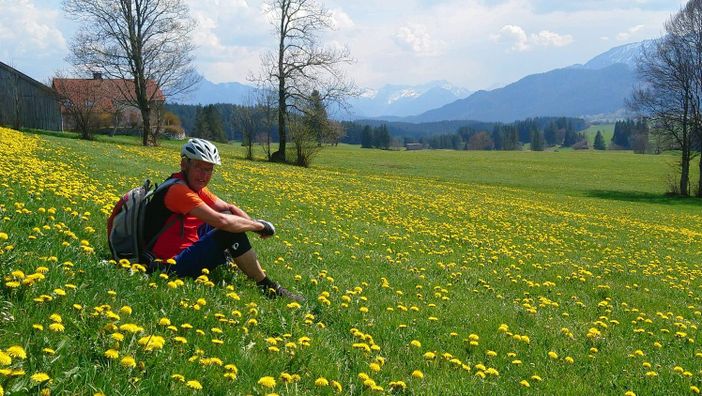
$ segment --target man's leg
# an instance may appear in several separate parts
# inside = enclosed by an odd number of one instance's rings
[[[256,255],[255,250],[251,249],[239,256],[234,258],[234,261],[236,264],[248,277],[257,282],[259,282],[265,278],[266,276],[261,267]]]

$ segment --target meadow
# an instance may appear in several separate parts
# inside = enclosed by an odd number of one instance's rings
[[[220,145],[224,164],[216,170],[210,188],[221,197],[236,203],[253,216],[273,221],[279,232],[269,240],[251,239],[269,276],[307,297],[304,303],[267,299],[236,269],[220,267],[196,279],[178,279],[163,273],[145,274],[141,266],[111,261],[106,244],[105,218],[120,195],[148,178],[158,182],[177,169],[179,142],[164,141],[160,148],[142,148],[136,139],[103,137],[91,142],[56,135],[26,133],[0,128],[1,168],[0,229],[0,394],[176,395],[277,394],[544,395],[616,395],[697,394],[702,386],[702,348],[699,329],[702,318],[702,204],[699,200],[670,198],[663,195],[676,156],[587,151],[529,152],[379,151],[344,145],[324,150],[309,169],[244,159],[240,145]]]

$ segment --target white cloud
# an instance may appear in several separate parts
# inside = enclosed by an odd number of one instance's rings
[[[354,28],[355,24],[351,17],[341,9],[335,9],[331,11],[332,25],[334,29],[341,29]]]
[[[528,37],[525,31],[521,27],[514,25],[504,25],[500,30],[498,34],[493,36],[493,39],[500,42],[507,41],[513,42],[511,49],[517,51],[527,51],[530,47],[528,41]]]
[[[441,53],[445,47],[445,43],[439,40],[433,40],[425,25],[419,24],[411,24],[409,25],[403,26],[394,34],[395,42],[401,47],[410,50],[418,55],[429,56],[437,55]]]
[[[573,42],[573,38],[570,34],[563,35],[553,32],[547,30],[543,30],[537,33],[532,33],[528,35],[522,27],[515,25],[505,25],[500,29],[499,33],[491,36],[496,42],[507,42],[512,43],[511,50],[521,52],[531,50],[534,46],[549,47],[561,47],[566,46]]]
[[[618,33],[616,37],[617,41],[627,41],[638,32],[642,30],[645,26],[641,24],[637,25],[629,28],[627,31]]]
[[[0,41],[3,47],[0,53],[5,57],[21,57],[28,56],[35,57],[39,54],[46,56],[51,56],[61,53],[67,49],[66,41],[62,33],[56,25],[56,21],[59,15],[57,10],[42,9],[38,8],[29,0],[0,0]]]
[[[535,45],[546,46],[562,47],[568,45],[573,42],[573,38],[570,34],[563,35],[545,30],[541,30],[538,34],[532,34],[530,38]]]

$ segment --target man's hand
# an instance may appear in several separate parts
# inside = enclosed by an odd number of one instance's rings
[[[275,228],[272,223],[269,222],[265,220],[259,219],[258,219],[254,221],[256,221],[264,226],[263,230],[255,231],[260,235],[265,237],[267,236],[271,236],[275,234]]]

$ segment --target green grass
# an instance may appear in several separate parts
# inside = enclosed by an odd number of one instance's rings
[[[593,146],[595,138],[597,131],[601,132],[604,138],[606,145],[609,146],[611,142],[612,137],[614,133],[614,124],[596,124],[590,126],[582,132],[587,139],[591,148]]]
[[[403,380],[406,394],[625,394],[685,394],[701,384],[700,352],[702,220],[700,200],[664,197],[666,183],[676,156],[587,151],[529,152],[379,151],[343,145],[323,150],[310,169],[242,160],[243,150],[239,145],[220,145],[224,164],[217,169],[210,187],[221,197],[235,202],[254,216],[273,221],[279,232],[272,240],[251,240],[269,275],[309,299],[300,307],[262,297],[252,283],[236,271],[220,267],[208,275],[209,283],[147,275],[109,263],[104,231],[105,218],[118,196],[147,177],[159,181],[177,168],[179,143],[167,141],[157,148],[142,148],[135,137],[102,137],[90,142],[58,136],[22,133],[0,128],[0,146],[6,155],[0,201],[0,296],[0,349],[6,355],[20,345],[28,357],[13,356],[9,365],[0,360],[0,384],[6,394],[33,394],[49,388],[53,394],[285,394],[335,394],[331,387],[314,385],[319,377],[340,382],[344,394],[390,393]],[[137,341],[148,336],[164,337],[163,349],[149,351]],[[265,375],[277,379],[273,390],[257,383]],[[64,331],[52,331],[52,314],[59,314]],[[225,377],[228,363],[239,368],[235,381]],[[190,389],[178,376],[201,383],[203,390]],[[282,383],[281,373],[300,375],[295,383]],[[41,371],[52,379],[38,384],[30,378]],[[135,358],[134,368],[120,364],[124,356]],[[137,324],[142,332],[130,333],[125,324]],[[118,359],[105,357],[107,349],[118,351]],[[411,377],[414,370],[422,371],[423,379]],[[373,390],[365,375],[383,390]]]

